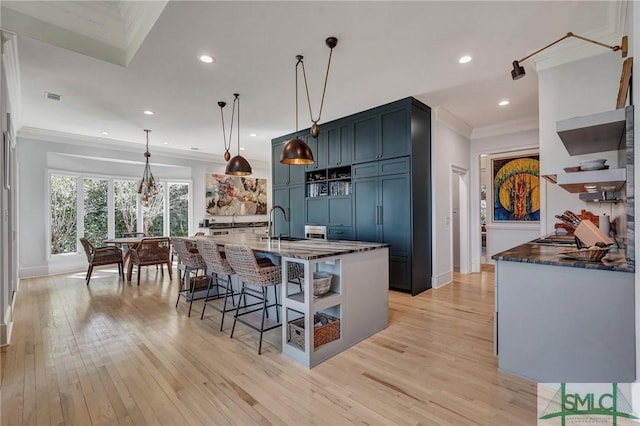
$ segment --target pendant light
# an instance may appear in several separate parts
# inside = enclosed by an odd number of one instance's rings
[[[141,179],[138,186],[138,194],[140,194],[144,206],[148,208],[150,198],[158,193],[156,182],[150,168],[149,159],[151,155],[149,151],[149,133],[152,130],[146,129],[143,131],[146,132],[146,150],[144,154],[146,161],[144,171]]]
[[[319,134],[320,130],[318,123],[321,117],[330,67],[333,48],[337,45],[338,39],[335,37],[329,37],[324,41],[330,50],[324,84],[319,112],[317,119],[313,118],[306,74],[302,55],[297,55],[296,72],[295,83],[296,81],[296,134],[298,131],[298,66],[302,67],[304,81],[309,110],[310,118],[312,122],[310,133],[313,138],[317,138]],[[313,154],[309,146],[300,138],[296,136],[295,138],[287,142],[281,154],[280,162],[284,164],[295,165],[305,165],[314,163]]]
[[[234,96],[232,116],[229,143],[230,146],[231,140],[234,116],[237,107],[237,155],[229,160],[226,167],[225,174],[239,176],[246,176],[252,174],[252,170],[250,165],[246,159],[240,155],[240,117],[239,94],[235,93]],[[223,122],[223,133],[224,131],[224,120]],[[221,111],[223,107],[221,106]]]
[[[230,135],[228,143],[227,142],[225,129],[224,122],[224,118],[223,109],[226,105],[226,102],[222,101],[218,101],[218,105],[221,111],[222,126],[223,134],[223,140],[225,151],[223,156],[224,160],[228,162],[230,158],[230,153],[231,135],[233,123],[233,113],[235,110],[235,104],[232,113],[232,120],[231,124]]]

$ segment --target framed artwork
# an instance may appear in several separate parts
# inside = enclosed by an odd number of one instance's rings
[[[492,222],[498,222],[514,221],[521,222],[535,222],[540,220],[540,181],[539,154],[526,154],[517,156],[503,157],[496,157],[491,160],[492,182]]]
[[[267,180],[262,178],[257,178],[233,176],[216,174],[206,174],[206,200],[205,205],[207,215],[229,216],[234,215],[267,215]]]

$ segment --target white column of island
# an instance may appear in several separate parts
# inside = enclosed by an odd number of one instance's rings
[[[312,367],[386,328],[388,324],[389,255],[387,244],[347,241],[302,240],[296,241],[265,240],[250,234],[240,234],[210,237],[218,244],[241,244],[251,247],[255,252],[267,253],[280,259],[282,270],[281,301],[282,307],[282,354],[308,368]],[[330,291],[321,296],[313,297],[313,271],[327,272],[333,275]],[[323,325],[316,326],[316,321],[319,317],[338,319],[340,324],[333,324],[332,340],[318,346],[318,333],[322,333]],[[301,293],[298,286],[288,282],[288,265],[292,262],[300,264],[304,270]],[[296,335],[292,337],[292,320],[296,326],[293,331]]]

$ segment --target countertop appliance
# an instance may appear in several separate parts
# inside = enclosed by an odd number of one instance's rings
[[[327,227],[318,225],[305,225],[304,232],[305,234],[305,238],[312,239],[320,239],[327,240]]]

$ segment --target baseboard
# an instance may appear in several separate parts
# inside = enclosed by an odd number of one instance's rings
[[[432,278],[432,288],[436,289],[448,284],[452,282],[453,280],[453,275],[451,271],[449,271],[442,274],[440,274]]]
[[[61,274],[82,272],[87,270],[87,264],[86,260],[81,262],[75,262],[58,265],[41,266],[31,267],[24,267],[19,269],[19,275],[21,279],[42,277]]]
[[[49,274],[49,268],[46,266],[36,266],[34,267],[23,267],[19,269],[19,276],[21,279],[26,278],[32,278],[48,276]]]

